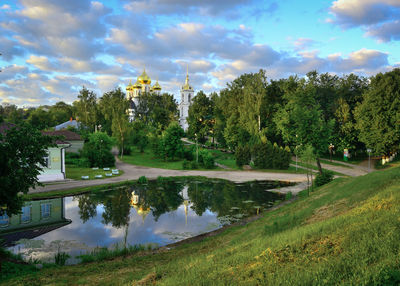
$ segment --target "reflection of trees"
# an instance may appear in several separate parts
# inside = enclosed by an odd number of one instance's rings
[[[130,204],[131,192],[127,187],[126,189],[113,192],[113,196],[107,196],[105,201],[103,202],[104,206],[104,211],[102,215],[104,224],[107,224],[111,222],[113,226],[118,228],[122,226],[126,226],[129,222]]]
[[[270,192],[263,191],[270,188],[276,187],[278,183],[272,183],[270,185],[255,183],[248,183],[240,185],[236,185],[230,182],[220,182],[216,183],[202,182],[200,183],[189,183],[188,192],[189,197],[193,205],[190,207],[195,211],[197,215],[202,215],[206,209],[216,213],[219,217],[231,214],[231,208],[234,207],[240,208],[241,211],[251,215],[257,211],[254,207],[254,203],[245,203],[245,201],[254,201],[257,206],[277,199],[281,196]]]
[[[84,194],[74,198],[74,200],[76,199],[78,200],[79,214],[82,221],[84,223],[88,220],[93,217],[97,215],[96,209],[97,203],[91,199],[91,198],[88,194]]]
[[[230,182],[175,182],[171,180],[160,180],[156,182],[150,182],[146,185],[137,185],[130,188],[120,189],[88,195],[82,195],[77,197],[80,217],[84,223],[96,214],[96,207],[99,203],[104,205],[104,211],[102,215],[104,224],[110,223],[117,228],[129,225],[130,203],[132,189],[139,197],[139,202],[137,206],[141,209],[147,210],[151,209],[153,216],[156,221],[164,213],[176,210],[184,201],[181,193],[185,184],[188,184],[188,194],[189,198],[192,203],[191,207],[199,217],[208,209],[213,212],[219,217],[232,214],[232,207],[239,208],[241,213],[254,214],[258,211],[253,207],[282,197],[280,195],[264,191],[278,186],[276,182],[271,185],[262,184],[253,182],[239,185],[236,185]],[[245,203],[249,200],[254,201],[254,203]]]
[[[158,181],[156,182],[149,182],[146,189],[143,188],[143,186],[135,188],[135,192],[139,195],[140,199],[140,204],[142,208],[151,208],[154,219],[157,221],[160,216],[165,213],[171,211],[175,210],[182,204],[183,200],[182,196],[180,194],[183,188],[184,184],[171,181]]]

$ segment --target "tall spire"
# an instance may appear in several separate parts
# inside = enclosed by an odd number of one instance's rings
[[[187,65],[187,71],[185,85],[188,85],[189,83],[188,67],[188,62]]]
[[[192,90],[192,88],[189,84],[189,80],[188,69],[188,63],[187,65],[187,71],[186,78],[184,86],[182,86],[182,90]]]

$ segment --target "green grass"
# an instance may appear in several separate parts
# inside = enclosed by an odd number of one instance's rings
[[[182,166],[183,162],[183,159],[179,159],[172,161],[165,161],[162,159],[155,156],[152,150],[148,148],[142,154],[136,147],[132,147],[131,155],[124,155],[122,159],[123,162],[134,165],[165,169],[178,170],[183,170]],[[210,169],[199,168],[195,170],[210,170]],[[216,167],[212,170],[223,170],[223,169]]]
[[[66,165],[66,177],[70,179],[78,180],[82,180],[81,176],[89,176],[89,179],[92,180],[96,179],[97,180],[101,180],[94,177],[97,175],[101,175],[104,177],[100,179],[103,179],[110,178],[105,176],[106,173],[111,173],[112,168],[111,167],[109,171],[104,171],[101,167],[97,170],[93,170],[92,168],[86,168],[78,167],[74,165]],[[113,175],[113,177],[119,176],[123,174],[123,171],[120,170],[118,175]]]
[[[44,269],[31,274],[21,274],[13,278],[2,281],[4,285],[46,284],[59,285],[83,284],[88,285],[182,285],[360,285],[399,285],[400,279],[400,168],[398,163],[396,167],[355,178],[341,178],[317,189],[308,196],[303,192],[301,198],[276,210],[264,214],[262,218],[253,222],[228,228],[221,233],[190,244],[185,244],[167,249],[163,248],[158,251],[143,252],[130,256],[119,257],[109,261],[102,261],[73,266]]]

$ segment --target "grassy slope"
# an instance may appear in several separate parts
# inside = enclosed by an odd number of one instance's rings
[[[142,285],[156,283],[162,285],[213,285],[217,284],[234,285],[240,284],[253,285],[276,285],[351,284],[356,285],[400,282],[400,166],[386,170],[375,172],[362,177],[338,179],[314,192],[308,197],[301,199],[274,211],[265,214],[263,218],[247,225],[233,227],[216,236],[208,238],[203,241],[180,246],[175,249],[162,251],[154,255],[139,255],[101,262],[60,268],[46,269],[34,274],[7,281],[8,286],[35,282],[39,284],[79,284],[92,285],[103,284],[112,285],[131,284],[135,281],[141,281]]]

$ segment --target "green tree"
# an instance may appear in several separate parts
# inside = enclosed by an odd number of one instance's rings
[[[213,125],[214,116],[213,115],[213,108],[211,100],[207,96],[203,91],[199,91],[194,98],[192,103],[189,109],[189,114],[187,120],[189,125],[188,132],[188,136],[191,138],[195,138],[197,133],[198,142],[202,143],[206,142],[206,138],[209,134],[212,129]]]
[[[139,96],[139,103],[135,111],[135,118],[142,121],[147,125],[151,126],[158,129],[162,131],[168,127],[170,123],[177,120],[177,104],[175,100],[172,95],[165,93],[159,95],[155,93],[144,93]]]
[[[128,117],[127,110],[129,106],[129,103],[124,94],[120,88],[116,88],[115,90],[105,93],[99,102],[99,107],[105,119],[111,122],[112,136],[117,140],[119,147],[121,158],[123,155],[125,142],[131,130]]]
[[[165,160],[169,159],[174,160],[175,158],[179,158],[183,156],[184,146],[183,148],[183,143],[181,139],[184,135],[184,131],[177,122],[172,122],[168,127],[163,133],[161,138],[159,141],[159,153]]]
[[[307,82],[303,79],[297,82],[297,87],[294,91],[287,93],[284,97],[287,102],[276,114],[275,121],[285,143],[292,146],[304,146],[308,144],[312,145],[316,154],[317,164],[320,172],[322,175],[322,169],[320,163],[319,158],[328,148],[334,124],[334,120],[325,120],[321,109],[316,101],[317,96],[316,95],[317,90],[312,82]]]
[[[30,125],[40,130],[43,130],[50,127],[53,127],[55,123],[50,112],[49,112],[47,108],[41,107],[34,109],[30,114],[27,120]]]
[[[304,163],[306,164],[306,174],[307,178],[308,190],[309,192],[310,186],[312,189],[313,183],[313,173],[312,164],[315,162],[316,156],[314,152],[314,149],[311,144],[308,144],[303,147],[301,152],[300,155],[300,160]]]
[[[89,140],[84,144],[83,151],[83,156],[87,158],[90,164],[90,167],[107,167],[114,166],[115,162],[115,159],[111,152],[112,147],[114,144],[114,140],[104,132],[97,132],[89,135]]]
[[[78,100],[74,101],[73,105],[75,109],[75,115],[79,120],[83,124],[93,131],[95,129],[95,125],[97,125],[97,99],[96,95],[93,91],[89,91],[87,88],[83,87],[80,91],[78,96]]]
[[[27,193],[31,187],[35,187],[38,182],[37,177],[45,164],[45,158],[47,155],[47,148],[54,145],[52,137],[44,136],[37,130],[26,124],[22,124],[17,127],[9,125],[3,125],[3,132],[0,132],[0,203],[1,201],[0,215],[5,211],[9,216],[20,212],[23,202],[22,198],[18,193]]]
[[[54,125],[57,125],[67,121],[71,118],[73,117],[73,109],[71,105],[64,103],[66,102],[59,101],[61,102],[58,102],[54,105],[49,107],[49,112],[51,116]]]
[[[400,68],[384,74],[380,73],[371,79],[370,89],[363,94],[363,102],[357,106],[355,110],[356,126],[360,133],[360,140],[377,155],[388,155],[399,150],[400,142]]]

